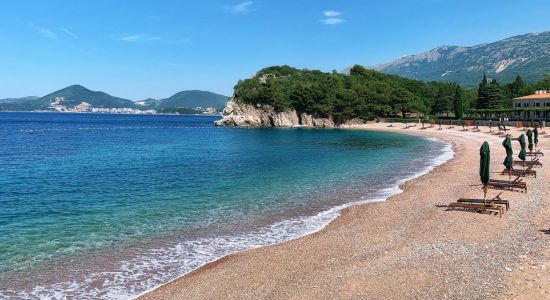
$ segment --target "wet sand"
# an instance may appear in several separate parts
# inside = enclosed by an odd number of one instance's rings
[[[550,299],[550,237],[545,230],[550,229],[549,184],[549,167],[542,156],[543,168],[537,168],[537,178],[526,178],[529,193],[503,192],[502,198],[510,201],[511,208],[501,218],[497,215],[467,211],[448,211],[446,205],[462,197],[483,198],[478,174],[479,160],[479,148],[484,140],[491,145],[491,178],[508,179],[498,173],[502,171],[505,152],[501,144],[503,138],[487,133],[490,129],[481,127],[481,132],[463,131],[461,127],[440,130],[436,127],[422,130],[420,125],[405,130],[402,123],[389,128],[387,124],[367,124],[353,129],[390,131],[438,138],[451,143],[455,152],[454,158],[427,174],[407,182],[400,187],[405,191],[382,202],[355,206],[345,209],[338,218],[319,232],[280,244],[248,250],[224,257],[141,296],[140,299],[445,299]],[[539,146],[548,156],[549,140],[541,134]],[[513,141],[515,160],[519,151],[518,141]],[[515,138],[524,132],[514,128],[511,132]],[[501,191],[489,190],[488,196],[492,197]]]

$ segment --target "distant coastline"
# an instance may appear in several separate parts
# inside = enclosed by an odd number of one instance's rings
[[[8,113],[12,114],[23,113],[40,113],[63,114],[86,114],[109,115],[158,115],[181,116],[199,116],[222,117],[221,113],[211,114],[200,113],[192,114],[165,113],[156,112],[154,113],[122,113],[100,112],[69,112],[49,111],[45,110],[43,111],[0,111],[0,113]]]

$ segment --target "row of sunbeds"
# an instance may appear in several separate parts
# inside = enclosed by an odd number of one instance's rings
[[[504,169],[499,175],[504,175],[515,176],[515,179],[511,180],[489,179],[489,180],[485,188],[507,191],[527,193],[527,183],[523,180],[527,177],[536,177],[537,175],[535,168],[541,168],[542,164],[537,156],[544,156],[544,154],[539,150],[527,153],[527,156],[533,157],[531,161],[523,161],[521,160],[513,161],[513,166],[518,166],[522,169],[514,168],[512,170]],[[490,199],[472,199],[462,198],[457,200],[457,202],[449,204],[447,208],[451,210],[458,209],[480,211],[497,212],[501,217],[504,212],[510,208],[510,202],[501,198],[502,193],[501,191],[498,195]]]

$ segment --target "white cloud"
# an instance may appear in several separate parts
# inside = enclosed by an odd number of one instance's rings
[[[226,9],[234,13],[246,13],[251,11],[251,6],[255,3],[252,1],[246,1],[235,5],[229,6],[226,7]]]
[[[326,18],[321,20],[322,23],[326,25],[335,25],[340,24],[346,22],[346,20],[339,17],[343,14],[342,13],[337,11],[332,10],[328,10],[322,12],[325,17],[328,17]]]
[[[51,30],[47,28],[38,28],[39,33],[41,34],[45,37],[53,40],[57,40],[59,39],[56,33],[55,33]]]
[[[333,10],[323,11],[324,16],[329,17],[337,17],[341,15],[341,12],[335,11]]]
[[[146,34],[137,34],[133,35],[128,35],[120,38],[119,40],[125,42],[141,42],[158,41],[162,40],[162,38],[157,36],[153,36]]]
[[[337,18],[326,18],[328,19],[324,19],[320,21],[326,25],[335,25],[340,24],[346,22],[346,20],[345,19]]]
[[[63,32],[74,39],[78,39],[78,36],[73,32],[65,28],[60,28],[59,30]]]
[[[52,30],[51,29],[37,26],[32,23],[29,23],[28,26],[32,29],[36,31],[44,37],[53,40],[59,40],[59,38],[57,34]]]

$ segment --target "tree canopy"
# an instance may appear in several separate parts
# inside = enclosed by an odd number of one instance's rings
[[[298,69],[285,65],[265,68],[249,79],[239,81],[235,88],[234,100],[255,105],[269,105],[278,111],[294,110],[322,117],[332,116],[338,123],[357,118],[368,120],[380,117],[405,117],[412,113],[445,115],[460,118],[471,109],[511,109],[511,98],[532,94],[535,89],[550,89],[550,74],[531,85],[527,85],[519,75],[509,84],[501,85],[495,80],[484,75],[478,88],[466,89],[455,83],[441,82],[425,82],[382,73],[356,65],[350,69],[349,76],[334,71],[329,73],[316,70]]]
[[[283,111],[295,109],[299,112],[304,112],[325,117],[331,115],[338,121],[342,122],[355,118],[370,120],[377,117],[394,116],[405,116],[411,113],[426,114],[441,111],[447,113],[453,110],[453,100],[457,84],[434,82],[426,83],[393,75],[388,75],[357,65],[350,69],[350,74],[346,75],[336,72],[328,73],[312,70],[301,70],[287,66],[275,66],[262,69],[252,78],[240,81],[235,87],[235,100],[256,105],[271,105],[278,111]],[[434,103],[446,102],[443,109],[434,109]]]

